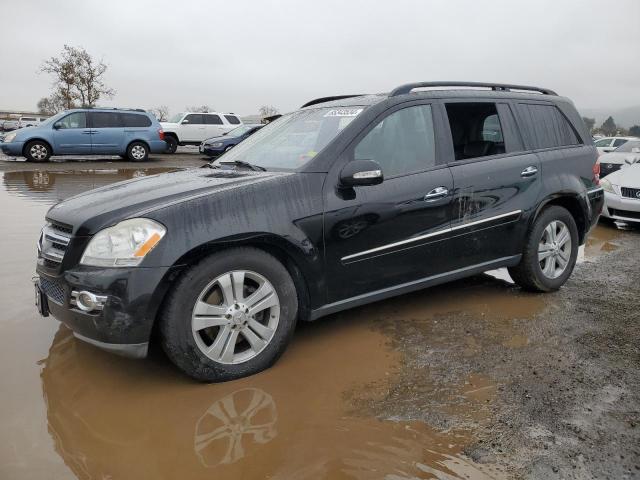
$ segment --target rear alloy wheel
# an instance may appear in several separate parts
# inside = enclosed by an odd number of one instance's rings
[[[538,217],[529,231],[521,261],[516,267],[509,268],[509,272],[513,280],[523,288],[531,291],[546,292],[557,290],[565,283],[571,274],[576,262],[578,250],[578,232],[575,220],[569,211],[559,206],[552,206],[544,209]]]
[[[238,248],[219,252],[208,257],[188,270],[178,282],[168,298],[161,317],[160,328],[164,350],[172,361],[187,374],[201,381],[225,381],[253,374],[271,366],[283,352],[294,330],[298,309],[297,292],[290,275],[279,261],[265,252],[254,248]]]
[[[35,162],[44,162],[48,161],[51,155],[51,151],[49,145],[41,141],[32,141],[27,144],[25,148],[25,156],[28,161]]]
[[[174,137],[171,135],[165,135],[165,142],[167,146],[166,151],[166,153],[170,154],[174,154],[177,150],[178,146],[178,140]]]
[[[130,161],[139,162],[148,160],[148,148],[144,143],[140,142],[132,142],[127,149],[127,156]]]

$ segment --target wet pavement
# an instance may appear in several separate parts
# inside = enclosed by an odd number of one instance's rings
[[[17,479],[46,478],[112,479],[181,478],[369,479],[378,478],[497,479],[511,476],[503,466],[467,449],[478,440],[477,429],[491,422],[502,380],[480,371],[458,370],[454,363],[443,369],[437,358],[453,350],[470,359],[489,349],[517,351],[531,344],[530,334],[523,326],[531,323],[555,297],[524,293],[513,286],[504,270],[348,311],[311,324],[300,325],[288,350],[274,367],[255,376],[223,384],[205,385],[192,382],[177,371],[157,348],[146,361],[132,361],[107,354],[75,339],[67,329],[51,318],[41,319],[34,310],[31,278],[34,272],[37,238],[46,210],[58,201],[88,189],[118,181],[173,170],[182,166],[177,161],[128,167],[114,162],[55,164],[22,170],[13,165],[0,174],[0,224],[4,225],[0,251],[5,252],[0,275],[0,374],[2,441],[0,448],[0,478]],[[581,263],[598,262],[599,256],[615,250],[626,233],[609,226],[598,226],[580,255]],[[481,321],[470,323],[447,321],[467,316]]]

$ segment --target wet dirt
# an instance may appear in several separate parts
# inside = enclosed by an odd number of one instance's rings
[[[24,169],[5,168],[0,185],[0,224],[8,226],[0,240],[0,251],[11,253],[0,264],[0,374],[2,441],[0,448],[0,478],[112,478],[195,478],[370,479],[457,478],[492,479],[528,476],[547,479],[545,468],[573,472],[559,457],[567,454],[563,421],[581,425],[584,407],[600,413],[600,436],[613,435],[606,420],[620,398],[626,398],[625,410],[615,412],[621,425],[638,414],[630,388],[638,378],[637,347],[592,323],[609,312],[608,301],[587,302],[588,291],[612,294],[609,278],[600,274],[611,262],[637,260],[637,232],[623,232],[610,226],[597,226],[585,248],[574,279],[557,294],[535,295],[520,291],[502,270],[337,314],[315,323],[300,325],[287,352],[273,368],[249,378],[217,385],[195,384],[178,372],[155,347],[146,361],[132,361],[110,355],[76,340],[67,329],[51,318],[39,319],[33,305],[32,278],[36,251],[35,244],[47,208],[58,200],[104,184],[179,168],[179,162],[160,162],[132,168],[107,162],[66,164]],[[593,346],[603,342],[621,350],[615,355],[637,376],[628,379],[608,363],[608,353]],[[604,370],[619,379],[582,396],[585,404],[578,406],[579,377],[593,388]],[[544,385],[556,385],[552,408],[538,397]],[[614,278],[613,284],[627,292],[629,267]],[[637,461],[637,453],[624,448],[626,463]],[[585,355],[593,362],[602,368],[584,367]],[[635,439],[623,431],[625,443]],[[599,448],[594,434],[591,450]],[[578,325],[586,317],[588,328]]]

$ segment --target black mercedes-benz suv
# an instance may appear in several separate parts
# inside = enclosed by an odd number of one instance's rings
[[[314,100],[268,125],[206,167],[121,182],[70,198],[50,208],[38,244],[36,294],[39,311],[63,321],[79,338],[109,351],[144,358],[153,332],[172,361],[187,374],[201,381],[223,381],[255,373],[271,366],[283,352],[298,321],[310,321],[338,311],[504,266],[522,288],[545,293],[560,288],[573,271],[578,251],[602,210],[603,200],[592,139],[571,102],[549,90],[526,86],[450,82],[405,84],[387,94],[328,97]]]

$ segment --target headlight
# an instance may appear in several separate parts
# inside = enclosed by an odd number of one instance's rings
[[[222,142],[215,142],[209,145],[212,147],[217,148],[224,146]]]
[[[611,183],[608,179],[605,178],[600,180],[600,185],[603,189],[605,191],[611,193],[616,193]]]
[[[7,143],[12,142],[15,138],[17,134],[16,132],[11,132],[4,136],[4,138],[3,142]]]
[[[90,241],[84,252],[80,262],[83,265],[116,267],[121,266],[135,266],[141,263],[145,256],[156,246],[166,233],[166,227],[152,220],[144,218],[136,218],[123,221],[114,226],[102,230],[95,235]]]

